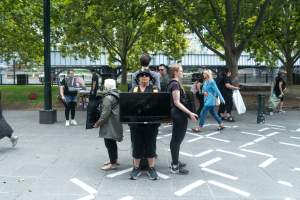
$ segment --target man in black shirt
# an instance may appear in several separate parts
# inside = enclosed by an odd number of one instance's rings
[[[280,99],[280,103],[278,105],[278,112],[285,112],[282,110],[283,104],[283,99],[284,101],[283,95],[284,97],[284,92],[286,89],[286,84],[283,78],[283,72],[278,72],[278,74],[276,78],[275,79],[275,83],[273,91],[275,93],[276,97]]]
[[[99,88],[99,79],[98,75],[97,75],[95,70],[92,70],[92,81],[91,86],[90,95],[89,99],[95,99],[97,95],[97,92]]]

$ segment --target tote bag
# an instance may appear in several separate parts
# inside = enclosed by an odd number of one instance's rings
[[[233,93],[233,102],[236,108],[238,114],[242,114],[246,112],[246,107],[245,105],[242,97],[239,90],[234,90]]]

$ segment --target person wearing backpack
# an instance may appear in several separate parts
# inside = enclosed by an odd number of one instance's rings
[[[120,122],[119,117],[119,94],[116,88],[116,81],[113,79],[106,79],[104,82],[104,87],[105,93],[102,102],[102,108],[101,114],[99,120],[95,123],[94,127],[96,128],[100,127],[99,132],[99,137],[104,138],[104,142],[108,152],[109,157],[109,161],[105,162],[101,169],[107,171],[116,169],[119,165],[118,160],[118,153],[117,142],[121,142],[123,139],[123,128]]]

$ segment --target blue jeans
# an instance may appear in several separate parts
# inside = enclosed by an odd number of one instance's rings
[[[206,116],[207,118],[207,113],[210,112],[210,113],[213,117],[218,123],[219,125],[223,122],[222,121],[218,114],[216,113],[215,108],[214,106],[204,106],[202,109],[201,114],[200,112],[199,126],[202,127],[203,127],[204,123],[205,125]]]

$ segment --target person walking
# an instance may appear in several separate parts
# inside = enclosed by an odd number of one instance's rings
[[[277,107],[277,112],[282,113],[286,112],[283,109],[284,97],[284,93],[286,90],[286,83],[283,78],[284,72],[280,71],[275,79],[275,83],[273,91],[277,98],[281,100],[280,101]]]
[[[224,129],[224,125],[221,119],[215,110],[216,102],[217,97],[219,97],[221,102],[225,105],[225,101],[216,84],[216,83],[213,78],[211,70],[206,70],[203,72],[204,82],[203,88],[204,98],[204,106],[200,114],[199,122],[199,126],[195,128],[192,129],[193,132],[201,132],[201,128],[202,129],[206,119],[208,112],[210,112],[213,117],[218,123],[219,125],[218,130],[220,130]]]
[[[225,103],[221,103],[219,107],[218,113],[221,117],[222,120],[226,120],[229,122],[234,122],[235,120],[233,118],[231,113],[233,105],[233,90],[237,90],[240,88],[235,86],[232,83],[231,76],[231,72],[229,68],[225,68],[222,74],[222,76],[220,80],[218,82],[218,87],[225,101]]]
[[[104,82],[104,88],[105,92],[102,103],[102,111],[99,120],[95,123],[94,127],[96,128],[100,127],[99,132],[99,137],[104,138],[104,142],[108,152],[109,157],[109,161],[105,162],[101,169],[107,171],[117,169],[118,165],[118,151],[117,142],[121,142],[123,139],[123,128],[120,122],[119,117],[119,94],[116,88],[116,81],[113,79],[106,79]]]
[[[156,138],[158,134],[158,128],[160,124],[151,123],[147,124],[139,123],[133,123],[129,124],[131,135],[132,150],[133,162],[133,168],[129,178],[132,180],[136,180],[140,175],[142,171],[140,164],[141,164],[141,159],[147,159],[149,167],[147,173],[151,180],[157,180],[158,176],[155,168],[156,152]],[[151,75],[150,71],[145,70],[139,72],[136,76],[138,80],[138,85],[131,89],[133,93],[155,93],[159,91],[155,85],[150,84],[150,80],[154,78]]]
[[[4,117],[2,113],[1,96],[1,90],[0,92],[0,140],[4,138],[5,137],[9,138],[13,148],[14,147],[15,147],[17,143],[19,138],[17,137],[19,136],[13,135],[13,131],[12,127],[8,124]]]
[[[172,135],[170,143],[170,147],[172,160],[170,168],[171,173],[178,174],[187,174],[190,172],[185,168],[186,164],[179,161],[179,153],[181,144],[185,136],[188,122],[188,118],[194,121],[198,121],[197,120],[198,115],[194,113],[187,108],[188,103],[187,102],[188,100],[185,92],[182,86],[181,81],[183,77],[183,70],[181,65],[177,64],[172,64],[169,69],[171,79],[167,87],[167,91],[171,93],[171,117],[173,125],[172,128]]]
[[[77,103],[77,95],[81,85],[80,83],[76,81],[76,77],[74,77],[74,71],[73,69],[69,69],[67,73],[67,77],[62,80],[60,84],[60,94],[61,98],[65,103],[65,117],[66,121],[65,126],[76,125],[77,125],[77,123],[75,119],[75,111]],[[70,121],[69,117],[71,111],[71,119]]]

